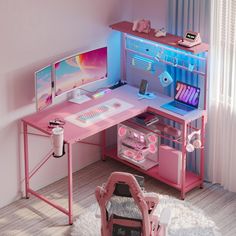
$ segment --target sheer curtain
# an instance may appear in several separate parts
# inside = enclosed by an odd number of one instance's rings
[[[209,69],[210,73],[208,117],[208,135],[207,139],[208,145],[208,157],[209,161],[208,168],[208,172],[210,179],[215,183],[219,183],[226,189],[232,191],[236,191],[236,13],[236,0],[218,0],[216,1],[211,1],[211,29],[210,52],[210,62]]]
[[[206,141],[207,145],[205,149],[206,153],[205,160],[206,178],[210,180],[214,183],[220,183],[224,188],[236,192],[236,0],[169,0],[169,32],[181,36],[188,29],[200,32],[203,41],[208,42],[210,36],[210,45],[208,89],[208,117]]]
[[[209,41],[210,12],[210,0],[169,0],[169,15],[168,32],[176,35],[183,36],[187,29],[192,31],[200,32],[202,40],[205,42]],[[176,69],[172,67],[170,70],[176,80],[180,80],[191,84],[196,86],[200,86],[200,84],[204,82],[204,78],[202,76],[184,71],[185,70]],[[199,152],[188,153],[187,160],[187,169],[197,172],[199,172],[200,165],[200,161]],[[196,121],[194,125],[199,126]]]
[[[204,42],[208,42],[209,37],[209,16],[210,0],[169,0],[169,17],[168,32],[174,34],[181,36],[185,33],[186,30],[190,30],[198,32],[202,33],[201,34],[201,38],[202,38]]]

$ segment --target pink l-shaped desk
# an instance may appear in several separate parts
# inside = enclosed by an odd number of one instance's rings
[[[138,89],[128,85],[125,85],[114,90],[97,99],[90,100],[82,104],[77,104],[67,101],[40,112],[27,116],[22,119],[24,136],[24,152],[25,174],[25,181],[26,199],[31,194],[35,196],[49,204],[67,215],[69,219],[69,224],[73,224],[73,211],[72,207],[73,203],[72,172],[72,145],[76,143],[81,142],[86,138],[97,133],[102,132],[101,143],[99,145],[102,149],[102,158],[105,159],[106,140],[105,131],[109,128],[131,118],[148,110],[155,112],[158,114],[177,122],[183,125],[182,135],[183,139],[182,151],[183,155],[182,168],[182,176],[181,195],[183,199],[187,190],[185,187],[185,178],[186,150],[185,152],[187,125],[188,123],[199,118],[203,119],[202,129],[204,129],[205,110],[196,110],[184,116],[179,115],[165,110],[159,106],[172,100],[172,98],[159,94],[158,93],[156,98],[151,100],[143,99],[139,100],[137,95]],[[131,108],[91,125],[87,127],[80,127],[68,121],[67,120],[64,126],[64,141],[67,147],[68,179],[68,209],[66,209],[33,190],[30,186],[30,179],[32,175],[29,170],[28,139],[28,127],[32,127],[41,132],[47,136],[51,136],[51,130],[48,126],[50,120],[58,119],[62,120],[66,120],[66,117],[87,109],[96,105],[107,101],[114,98],[116,98],[133,105]],[[203,178],[204,161],[203,150],[201,156],[201,161],[200,176],[191,186],[191,188],[202,184]],[[34,172],[35,173],[49,159],[47,158],[42,163]],[[204,130],[202,130],[202,143],[204,143]]]

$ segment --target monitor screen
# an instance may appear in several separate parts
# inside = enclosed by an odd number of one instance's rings
[[[79,53],[59,61],[54,64],[55,76],[55,97],[69,91],[87,84],[107,78],[107,48],[105,47],[83,53]]]
[[[185,37],[190,40],[193,41],[196,39],[197,35],[192,33],[188,33],[190,32],[186,33],[186,36]]]
[[[36,102],[36,108],[38,111],[43,109],[52,104],[52,66],[50,65],[47,66],[35,72],[35,84]]]
[[[200,88],[178,81],[176,82],[175,99],[176,101],[182,102],[193,107],[198,108],[199,101],[200,95]]]

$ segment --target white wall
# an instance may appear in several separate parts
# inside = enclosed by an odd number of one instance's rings
[[[147,19],[151,20],[151,24],[152,28],[158,29],[164,27],[167,29],[168,17],[168,0],[144,0],[146,1],[140,0],[133,0],[133,9],[132,16],[133,20],[142,19]]]
[[[106,45],[106,41],[110,28],[107,26],[123,19],[129,19],[129,14],[131,5],[129,1],[103,0],[49,0],[45,1],[29,0],[13,1],[15,0],[0,0],[0,27],[1,31],[0,38],[0,113],[1,120],[0,127],[0,143],[1,147],[0,162],[0,207],[1,207],[11,202],[20,196],[20,182],[23,178],[21,174],[23,169],[22,164],[22,146],[19,138],[23,139],[21,134],[19,137],[19,119],[26,115],[35,111],[35,107],[33,102],[34,94],[34,87],[33,72],[49,63],[73,52],[97,47]],[[43,168],[41,173],[33,181],[33,187],[38,188],[55,180],[64,176],[66,172],[65,158],[62,160],[51,160],[49,164]],[[37,139],[31,136],[30,141],[31,149],[30,153],[33,158],[31,165],[39,162],[41,154],[45,154],[49,151],[50,147],[48,140],[44,138]],[[99,154],[95,147],[90,158],[88,155],[88,145],[82,154],[75,158],[75,168],[80,160],[80,168],[88,163],[97,159]]]
[[[136,0],[49,0],[45,1],[29,0],[23,0],[19,1],[11,0],[0,0],[0,27],[1,31],[0,38],[0,112],[1,121],[0,126],[0,145],[1,149],[0,160],[0,207],[1,207],[13,201],[21,196],[21,186],[23,182],[23,163],[22,130],[19,120],[23,117],[31,113],[35,112],[34,97],[34,85],[33,72],[62,57],[77,51],[90,49],[106,45],[106,40],[110,31],[107,25],[123,20],[131,20],[139,18],[147,18],[153,20],[153,26],[162,27],[166,22],[166,1],[162,0],[157,3],[153,0],[146,1]],[[42,168],[42,172],[33,179],[33,187],[36,189],[65,176],[66,172],[66,158],[58,160],[50,159],[49,164]],[[34,136],[30,136],[30,154],[33,158],[30,164],[32,166],[40,161],[40,158],[48,152],[50,148],[50,143],[48,139],[42,138],[38,139]],[[74,160],[74,170],[80,168],[98,159],[100,154],[96,148],[92,148],[92,154],[89,146],[84,146],[83,153],[77,154]],[[98,140],[97,136],[90,138],[93,140]],[[77,146],[73,152],[77,153]]]

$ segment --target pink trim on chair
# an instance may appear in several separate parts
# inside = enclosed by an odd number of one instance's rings
[[[158,197],[147,193],[144,193],[138,183],[134,175],[128,173],[122,172],[113,172],[108,179],[108,180],[102,187],[98,186],[95,191],[96,198],[100,207],[101,213],[101,236],[111,236],[113,224],[131,227],[142,227],[142,236],[151,236],[149,235],[158,236],[165,236],[165,231],[164,226],[158,224],[158,216],[152,215],[159,201]],[[118,183],[129,185],[129,190],[131,195],[138,207],[141,213],[142,217],[140,221],[133,219],[126,218],[122,218],[114,219],[113,215],[109,218],[107,216],[106,207],[115,190],[116,184],[120,184]]]

